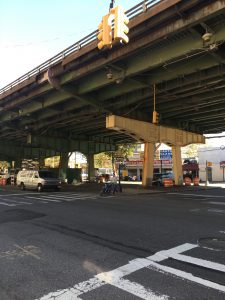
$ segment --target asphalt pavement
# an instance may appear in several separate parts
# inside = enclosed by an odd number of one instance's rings
[[[0,270],[0,300],[26,300],[37,299],[46,300],[97,299],[151,299],[155,300],[176,299],[225,299],[225,190],[221,188],[199,188],[159,189],[144,190],[130,187],[121,194],[100,196],[98,187],[87,185],[76,189],[72,188],[58,192],[51,191],[40,193],[31,190],[21,191],[13,187],[0,187]]]

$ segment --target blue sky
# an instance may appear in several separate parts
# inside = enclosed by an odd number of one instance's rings
[[[77,0],[37,0],[11,0],[3,1],[0,1],[0,47],[1,51],[0,60],[0,88],[3,87],[58,53],[93,31],[97,29],[103,15],[107,13],[109,9],[110,0],[87,0],[83,1]],[[126,10],[142,1],[136,0],[116,0],[114,5],[122,5]]]

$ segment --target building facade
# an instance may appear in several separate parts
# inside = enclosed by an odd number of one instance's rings
[[[218,182],[224,182],[225,180],[225,175],[224,171],[225,165],[225,146],[221,146],[219,147],[202,147],[198,149],[199,167],[199,176],[201,181],[205,181],[206,179],[206,170],[208,173],[208,179],[209,181]]]

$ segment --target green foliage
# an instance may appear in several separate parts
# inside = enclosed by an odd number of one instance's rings
[[[114,157],[123,157],[126,161],[128,158],[128,157],[133,155],[134,150],[136,146],[136,144],[123,144],[118,146],[118,150],[114,152],[113,153]]]
[[[1,170],[8,169],[9,165],[10,164],[6,161],[0,161],[0,168]]]
[[[189,145],[185,147],[184,148],[183,150],[186,155],[186,157],[197,157],[198,155],[198,148],[202,145],[196,144],[193,144]]]
[[[136,144],[122,144],[118,146],[118,150],[113,152],[105,152],[95,155],[95,167],[98,168],[111,168],[115,161],[116,157],[121,157],[125,160],[127,160],[129,156],[132,156],[135,148],[136,146]]]
[[[110,152],[104,152],[102,153],[96,154],[94,157],[95,164],[95,168],[111,168],[112,166],[112,157]]]

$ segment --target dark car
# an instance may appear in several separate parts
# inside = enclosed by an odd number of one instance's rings
[[[161,186],[164,184],[164,179],[174,179],[173,173],[155,173],[153,176],[153,178],[152,185]]]

